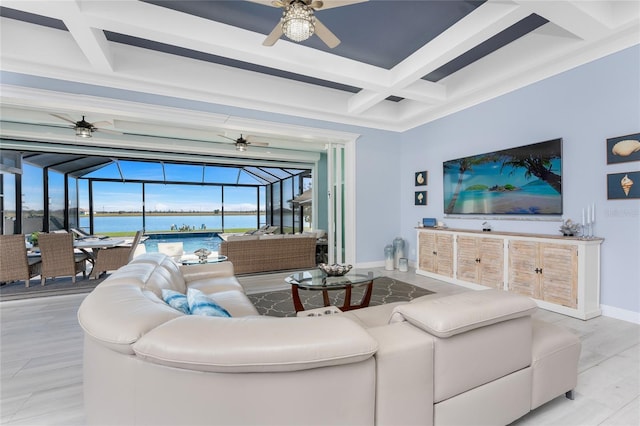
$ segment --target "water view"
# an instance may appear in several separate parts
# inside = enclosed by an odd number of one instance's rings
[[[168,216],[146,216],[145,225],[145,232],[152,232],[169,231],[173,229],[206,230],[215,230],[220,231],[223,229],[222,222],[222,217],[219,215],[202,216],[198,215],[172,215]],[[143,228],[143,224],[142,215],[119,215],[115,216],[96,216],[94,219],[94,233],[134,232]],[[241,214],[237,215],[225,215],[224,220],[224,229],[253,229],[258,228],[257,217],[255,214]],[[89,229],[89,216],[82,216],[80,219],[80,227],[84,229]],[[266,223],[266,216],[260,215],[260,224]]]
[[[158,252],[158,243],[164,243],[183,242],[183,253],[192,253],[201,248],[206,248],[213,252],[219,251],[219,246],[222,239],[215,233],[201,233],[197,234],[173,233],[171,234],[152,234],[144,242],[146,252]]]

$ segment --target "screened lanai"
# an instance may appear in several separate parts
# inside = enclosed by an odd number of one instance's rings
[[[46,232],[62,229],[79,228],[90,234],[120,235],[129,234],[141,229],[146,233],[163,232],[243,232],[266,225],[277,226],[282,233],[299,233],[313,228],[309,202],[297,202],[307,197],[313,182],[311,169],[264,165],[238,165],[207,163],[195,161],[143,160],[139,159],[23,151],[1,151],[3,172],[0,184],[2,188],[3,234]]]

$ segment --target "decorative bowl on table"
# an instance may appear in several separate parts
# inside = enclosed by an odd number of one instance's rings
[[[318,265],[319,270],[320,269],[328,275],[331,276],[341,276],[346,274],[352,269],[352,265],[346,265],[334,264],[330,265],[322,263]]]
[[[208,257],[211,253],[211,251],[205,248],[201,248],[193,252],[197,256],[199,260],[199,263],[207,263],[207,259]]]

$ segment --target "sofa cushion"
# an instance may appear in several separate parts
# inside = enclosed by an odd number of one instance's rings
[[[173,290],[167,289],[162,289],[162,295],[163,299],[168,305],[177,310],[185,314],[190,314],[189,303],[186,295]]]
[[[156,266],[153,272],[146,281],[143,288],[145,290],[153,291],[158,297],[162,298],[162,289],[168,289],[182,293],[186,293],[186,288],[184,285],[184,281],[176,281],[172,275],[167,269],[160,266]]]
[[[229,317],[231,316],[228,311],[218,304],[212,299],[197,289],[189,288],[187,292],[187,297],[189,310],[192,315],[197,315],[221,317]]]
[[[478,328],[504,321],[530,315],[537,309],[537,305],[530,299],[524,296],[495,289],[471,291],[445,297],[419,300],[414,302],[396,307],[392,316],[392,322],[405,320],[433,335],[443,338],[449,337]]]
[[[93,290],[82,303],[78,312],[78,320],[87,335],[116,351],[129,354],[133,353],[131,345],[147,332],[152,329],[183,314],[163,303],[157,303],[149,298],[138,284],[104,285],[106,281]]]
[[[233,290],[228,290],[226,291],[221,291],[211,294],[207,294],[210,298],[229,312],[232,317],[237,317],[258,315],[260,314],[243,291]]]
[[[409,302],[400,301],[402,302],[393,302],[375,306],[371,306],[361,309],[352,310],[341,313],[340,315],[349,318],[359,324],[365,329],[387,325],[389,322],[392,313],[396,306],[408,303]]]
[[[577,384],[577,374],[581,348],[581,343],[577,336],[568,330],[557,325],[533,319],[533,326],[532,365],[533,369],[532,378],[532,386],[531,409],[534,409],[563,393],[573,389]]]
[[[154,363],[191,370],[219,372],[264,372],[295,371],[360,362],[371,358],[378,348],[377,341],[358,325],[348,319],[334,315],[325,317],[280,318],[257,316],[237,318],[228,318],[193,316],[182,316],[159,326],[142,337],[134,346],[135,353],[140,357]]]
[[[99,287],[115,286],[124,284],[129,286],[132,285],[136,285],[141,288],[144,288],[146,282],[154,271],[156,267],[154,264],[132,264],[130,263],[120,268],[111,275],[106,278],[103,282],[99,284]]]
[[[179,265],[170,257],[162,253],[152,252],[154,253],[146,253],[133,259],[129,264],[152,264],[165,270],[166,274],[163,274],[169,278],[170,287],[160,287],[157,293],[160,293],[161,288],[169,288],[182,293],[186,293],[186,286],[184,278]]]

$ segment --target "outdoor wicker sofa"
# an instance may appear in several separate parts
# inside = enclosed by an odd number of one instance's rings
[[[253,235],[231,236],[220,244],[220,254],[226,256],[233,263],[236,274],[245,274],[285,270],[312,268],[316,266],[316,234],[301,234],[291,235],[275,234],[273,235]]]

